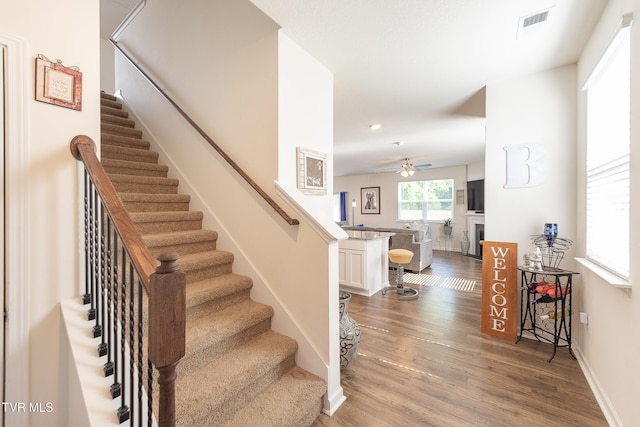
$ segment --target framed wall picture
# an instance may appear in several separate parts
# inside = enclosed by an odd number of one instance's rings
[[[308,194],[327,195],[326,172],[326,154],[314,150],[297,147],[296,151],[297,157],[297,185],[301,192]]]
[[[40,54],[36,59],[36,89],[35,94],[36,100],[50,104],[81,111],[82,107],[82,74],[76,67],[67,67],[58,62],[55,63],[48,60]]]
[[[361,214],[380,214],[380,187],[366,187],[361,189]]]

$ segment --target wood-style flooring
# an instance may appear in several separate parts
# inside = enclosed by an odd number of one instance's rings
[[[418,300],[399,301],[394,291],[383,295],[379,292],[370,298],[353,295],[347,311],[361,326],[361,342],[359,353],[350,365],[341,372],[341,382],[347,399],[333,416],[321,415],[312,427],[335,426],[377,427],[392,426],[563,426],[607,426],[606,421],[576,360],[572,358],[566,348],[559,348],[553,362],[546,362],[552,351],[552,345],[524,338],[517,344],[480,333],[481,261],[450,252],[435,251],[432,266],[421,273],[477,280],[476,288],[470,292],[422,285]]]

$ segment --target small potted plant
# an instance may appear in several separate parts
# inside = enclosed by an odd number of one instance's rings
[[[443,223],[444,225],[444,234],[447,235],[451,235],[452,231],[452,222],[453,218],[447,218],[449,219],[445,219]]]

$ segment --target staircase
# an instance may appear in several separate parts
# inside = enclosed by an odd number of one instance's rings
[[[186,275],[187,284],[186,295],[187,318],[186,333],[186,355],[178,364],[176,388],[176,425],[189,427],[212,426],[310,426],[320,413],[327,383],[299,367],[294,363],[298,344],[292,339],[271,330],[272,307],[250,300],[251,278],[232,273],[233,254],[216,248],[217,232],[202,229],[202,212],[189,211],[190,195],[178,194],[178,180],[167,178],[168,166],[158,164],[158,154],[149,150],[150,142],[142,140],[142,134],[114,96],[101,93],[101,162],[146,244],[154,256],[166,251],[175,251],[180,255],[179,264]]]

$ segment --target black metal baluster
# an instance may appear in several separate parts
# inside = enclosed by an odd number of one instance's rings
[[[147,423],[148,427],[152,427],[153,415],[153,366],[151,362],[147,356],[147,394],[148,398],[147,417]]]
[[[89,206],[88,189],[89,185],[88,180],[88,174],[86,170],[84,172],[84,232],[85,254],[85,293],[83,296],[83,304],[89,304],[91,300],[89,273],[89,237]]]
[[[89,239],[89,262],[90,266],[89,270],[90,278],[90,287],[91,289],[90,294],[91,296],[90,307],[88,311],[88,320],[94,320],[96,315],[95,304],[95,264],[94,260],[95,254],[94,242],[95,242],[94,236],[95,232],[94,223],[94,216],[95,212],[94,199],[95,191],[92,180],[91,182],[89,197],[89,232],[90,230]]]
[[[137,347],[138,355],[137,359],[138,383],[137,385],[138,389],[138,403],[139,407],[138,416],[138,426],[142,426],[143,416],[142,400],[143,396],[143,346],[142,342],[143,338],[143,304],[142,283],[138,280],[137,291],[137,310],[138,314],[137,319]]]
[[[129,263],[124,246],[122,247],[122,262],[123,270],[121,288],[121,305],[120,314],[121,316],[120,353],[121,351],[120,360],[122,364],[121,375],[121,383],[122,387],[121,400],[121,406],[118,410],[118,421],[121,423],[129,419],[129,409],[126,404],[125,395],[124,391],[126,387],[125,356],[126,356],[125,350],[126,324],[126,298],[127,294],[126,273],[127,267]]]
[[[111,228],[111,219],[107,216],[106,221],[107,225],[106,274],[107,303],[106,305],[107,319],[105,325],[107,334],[106,343],[106,349],[107,360],[103,367],[104,371],[105,377],[109,376],[113,374],[112,347],[113,349],[112,322],[112,306],[114,303],[112,297],[112,290],[114,286],[114,278],[111,272],[114,270],[114,266],[112,258],[112,239],[117,239]]]
[[[113,296],[113,321],[112,325],[113,331],[113,339],[111,342],[111,349],[110,354],[113,353],[113,360],[106,365],[105,366],[105,375],[113,375],[113,382],[110,388],[111,397],[114,399],[121,395],[121,386],[118,381],[118,364],[117,360],[118,356],[118,322],[117,318],[118,312],[118,302],[119,294],[118,290],[120,277],[119,272],[118,249],[118,234],[114,231],[114,261]]]
[[[130,403],[129,405],[131,413],[131,418],[133,421],[136,408],[139,410],[139,405],[135,404],[135,387],[134,378],[135,369],[134,365],[135,361],[134,349],[135,351],[134,338],[134,333],[135,329],[134,325],[135,287],[134,270],[133,265],[130,265],[129,313],[129,389]]]
[[[99,236],[100,242],[100,272],[98,285],[100,289],[99,296],[99,300],[97,304],[97,320],[98,322],[94,328],[94,337],[101,336],[101,342],[98,346],[98,355],[100,357],[106,354],[106,347],[105,338],[103,332],[103,327],[105,324],[105,300],[106,296],[105,281],[106,274],[105,270],[106,266],[105,228],[104,230],[105,216],[105,210],[101,200],[99,200],[100,209],[99,228],[100,232]]]

